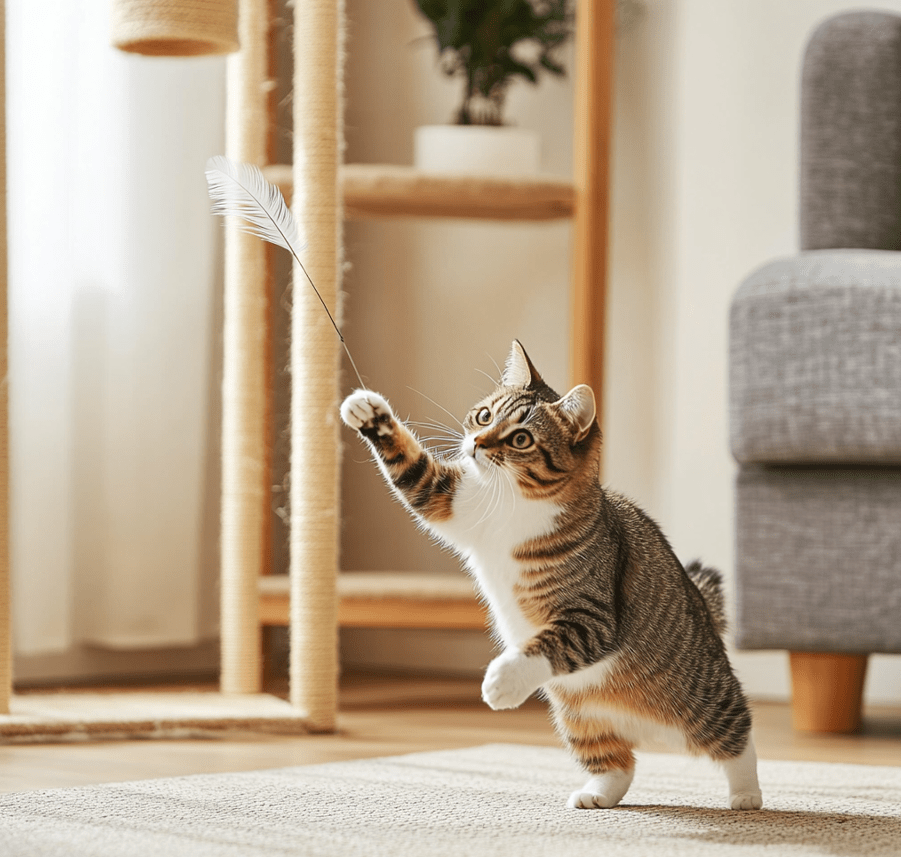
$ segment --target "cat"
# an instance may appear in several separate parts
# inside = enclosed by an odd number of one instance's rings
[[[686,752],[710,757],[725,768],[731,809],[759,809],[762,805],[748,703],[729,662],[722,638],[726,626],[719,574],[696,563],[683,567],[658,526],[636,504],[602,487],[599,476],[601,436],[592,389],[580,384],[561,397],[543,381],[519,341],[514,341],[498,388],[469,412],[456,456],[440,456],[428,451],[379,394],[361,388],[341,404],[341,419],[367,442],[390,488],[424,529],[460,555],[489,609],[493,631],[503,650],[487,667],[482,687],[483,700],[494,710],[517,707],[538,690],[548,700],[558,734],[591,778],[567,800],[570,808],[616,807],[628,790],[636,768],[633,748],[648,740],[663,740]]]

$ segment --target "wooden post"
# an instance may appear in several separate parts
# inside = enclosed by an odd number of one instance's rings
[[[573,383],[587,383],[595,391],[599,423],[603,427],[604,364],[605,348],[609,163],[610,155],[615,19],[615,0],[579,0],[576,13],[576,61],[574,115],[574,167],[575,205],[573,229],[573,269],[571,317],[571,373]]]
[[[790,652],[790,659],[793,691],[792,708],[794,728],[800,731],[835,733],[850,733],[860,730],[862,715],[863,690],[868,660],[868,655],[826,653]]]

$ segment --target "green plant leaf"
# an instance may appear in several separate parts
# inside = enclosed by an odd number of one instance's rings
[[[540,57],[539,61],[542,67],[550,73],[560,76],[565,76],[566,72],[565,68],[561,65],[552,60],[548,55],[544,54]]]
[[[513,78],[520,77],[536,85],[542,71],[557,75],[565,74],[564,67],[550,55],[571,37],[573,29],[572,0],[414,0],[418,9],[432,24],[443,70],[447,75],[464,77],[464,97],[456,119],[463,124],[475,123],[502,124],[502,110],[507,88]],[[518,59],[513,56],[513,47],[524,40],[535,42],[540,48],[534,59]],[[477,109],[470,103],[477,95],[485,102]]]

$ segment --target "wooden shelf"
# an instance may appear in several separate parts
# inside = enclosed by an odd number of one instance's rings
[[[476,598],[472,585],[462,572],[458,574],[411,572],[345,572],[338,575],[339,623],[342,627],[455,629],[484,629],[487,625],[487,614]],[[259,610],[260,623],[264,625],[287,625],[289,621],[289,581],[287,575],[264,575],[259,578],[260,605]]]
[[[350,219],[397,217],[432,217],[486,219],[506,221],[545,221],[573,217],[575,191],[572,183],[555,177],[499,178],[485,176],[427,173],[408,167],[392,165],[348,164],[340,167],[339,180],[343,191],[346,217]],[[289,205],[293,190],[291,167],[287,165],[271,165],[262,169],[267,179],[279,187]]]

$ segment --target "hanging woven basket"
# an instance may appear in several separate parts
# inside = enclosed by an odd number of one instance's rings
[[[239,49],[237,22],[237,0],[112,0],[112,44],[123,51],[151,56],[196,56],[221,54],[233,52]]]

